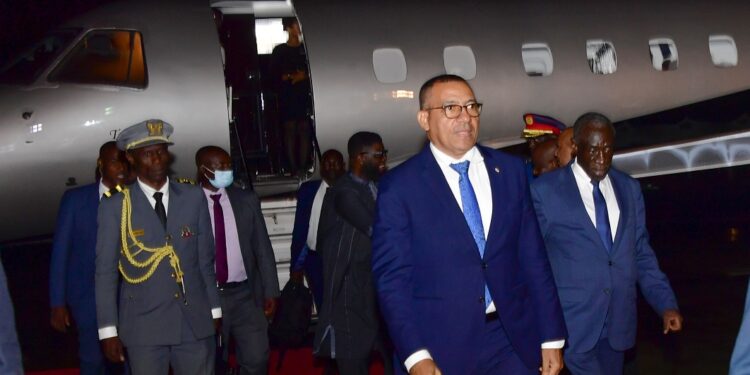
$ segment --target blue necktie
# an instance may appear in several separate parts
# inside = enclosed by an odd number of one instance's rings
[[[468,175],[469,160],[449,165],[459,174],[459,187],[463,209],[463,213],[471,231],[481,257],[483,258],[486,242],[480,210],[476,196]],[[485,284],[485,308],[490,305],[492,299],[487,286]]]
[[[599,181],[592,181],[591,182],[593,186],[593,197],[595,206],[596,220],[596,229],[607,251],[611,252],[613,244],[608,214],[608,211],[605,199],[599,187]]]

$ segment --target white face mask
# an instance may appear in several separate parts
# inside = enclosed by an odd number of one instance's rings
[[[211,185],[218,189],[225,188],[229,186],[233,183],[233,170],[220,170],[212,171],[206,167],[203,167],[207,170],[214,174],[214,179],[210,179],[204,173],[204,175],[208,180]]]

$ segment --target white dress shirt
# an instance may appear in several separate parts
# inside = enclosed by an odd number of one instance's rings
[[[105,184],[104,186],[103,179],[102,181],[100,178],[98,186],[99,200],[100,202],[105,193],[109,191],[110,190]]]
[[[476,196],[479,207],[482,220],[485,238],[488,238],[492,215],[493,205],[491,186],[489,176],[484,162],[484,158],[476,147],[472,148],[459,159],[455,159],[442,152],[430,142],[430,149],[438,164],[458,204],[463,212],[463,208],[459,184],[459,174],[449,165],[467,160],[469,161],[469,166],[468,175]],[[416,351],[403,362],[408,372],[417,362],[426,359],[433,359],[427,349]],[[556,341],[546,342],[542,343],[541,348],[546,349],[559,349],[563,347],[565,342],[564,340],[558,340]],[[486,310],[486,314],[492,313],[496,311],[496,307],[493,300]]]
[[[142,182],[140,179],[136,179],[139,186],[148,200],[152,208],[155,208],[156,201],[153,195],[155,192],[159,192],[163,193],[162,200],[166,212],[168,213],[169,197],[169,178],[167,178],[165,184],[158,190],[151,187]],[[100,340],[118,336],[117,326],[108,326],[98,329],[98,335]],[[211,312],[214,319],[222,318],[222,313],[221,308],[212,308]],[[102,186],[100,183],[100,193],[102,193]]]
[[[580,195],[592,224],[596,227],[596,214],[593,193],[593,187],[591,179],[575,159],[571,166],[578,188]],[[609,221],[611,229],[611,233],[613,241],[616,235],[619,223],[620,211],[619,207],[610,177],[607,174],[599,183],[600,190],[604,197],[607,207]]]
[[[318,229],[321,210],[324,197],[329,186],[325,180],[322,180],[314,198],[311,210],[308,233],[307,235],[306,244],[309,250],[316,250]]]

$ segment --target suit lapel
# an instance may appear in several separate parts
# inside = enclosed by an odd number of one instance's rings
[[[169,184],[169,206],[167,214],[167,234],[171,234],[173,237],[181,234],[181,230],[179,227],[179,223],[177,219],[183,216],[183,212],[186,205],[182,201],[182,196],[181,191],[182,187],[170,181]],[[191,228],[192,230],[196,230],[198,228]],[[155,217],[155,210],[154,215]]]
[[[478,257],[479,253],[467,222],[446,180],[442,170],[433,156],[429,146],[425,146],[420,155],[423,167],[422,173],[422,177],[433,193],[433,195],[436,199],[436,203],[441,205],[443,209],[442,211],[447,213],[445,219],[451,222],[451,227],[462,228],[460,231],[467,241],[471,242]]]
[[[586,223],[582,225],[585,233],[590,240],[599,245],[604,254],[608,253],[601,240],[595,226],[592,222],[583,202],[572,168],[568,166],[562,175],[563,181],[561,185],[561,201],[573,215],[573,220],[580,223]]]
[[[507,200],[508,195],[504,183],[503,169],[496,159],[493,158],[490,154],[479,148],[484,160],[484,164],[489,177],[492,197],[492,214],[490,223],[483,223],[483,225],[489,225],[489,229],[486,248],[485,249],[485,259],[490,248],[490,244],[494,243],[498,240],[497,236],[503,233],[500,229],[507,210],[502,209],[503,202]]]
[[[628,196],[625,194],[626,186],[620,178],[614,173],[609,173],[610,178],[618,205],[620,214],[617,229],[612,248],[612,252],[616,251],[621,240],[627,218],[627,210],[625,204],[625,198]]]

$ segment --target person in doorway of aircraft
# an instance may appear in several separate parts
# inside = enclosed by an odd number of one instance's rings
[[[78,333],[80,368],[82,374],[115,374],[123,372],[123,368],[105,360],[98,338],[94,287],[97,216],[100,201],[113,193],[115,188],[125,184],[130,172],[124,152],[118,149],[115,141],[110,141],[100,147],[97,162],[97,182],[71,189],[65,192],[61,200],[53,242],[49,279],[51,315],[50,321],[53,328],[60,332],[66,332],[71,325],[75,325]]]
[[[99,207],[95,270],[95,290],[99,338],[105,355],[110,361],[123,362],[127,353],[128,365],[134,375],[164,375],[171,365],[175,375],[193,374],[198,375],[214,374],[215,332],[220,327],[222,312],[216,281],[214,260],[215,252],[211,220],[205,195],[201,187],[171,182],[168,173],[172,159],[167,146],[173,143],[168,139],[174,128],[163,120],[146,120],[125,129],[117,136],[117,147],[125,152],[129,163],[136,173],[136,181],[101,202]]]
[[[311,110],[310,87],[305,48],[302,42],[302,35],[298,20],[293,17],[284,17],[282,21],[283,28],[288,34],[287,42],[274,47],[271,58],[271,70],[277,85],[279,104],[279,117],[282,128],[285,149],[291,173],[304,178],[311,163],[310,155],[312,148],[312,125],[310,119]]]
[[[624,352],[635,344],[636,326],[636,295],[638,286],[647,301],[663,319],[663,333],[682,330],[682,320],[675,296],[667,278],[660,269],[646,230],[644,201],[638,181],[612,167],[612,161],[615,130],[609,119],[598,113],[585,113],[575,121],[573,138],[578,155],[570,165],[538,177],[531,185],[531,196],[554,275],[569,335],[564,355],[566,365],[573,375],[618,375],[623,373]]]
[[[525,126],[521,135],[526,139],[529,152],[532,156],[526,160],[526,167],[527,177],[530,183],[538,174],[534,173],[535,166],[532,159],[537,146],[551,139],[556,139],[560,133],[566,127],[563,123],[551,117],[535,114],[528,113],[523,115]]]
[[[573,141],[573,127],[568,127],[563,130],[560,134],[557,139],[557,149],[555,155],[558,161],[558,165],[561,167],[566,167],[575,156],[575,151]]]
[[[478,102],[471,87],[462,77],[442,74],[425,82],[420,90],[417,120],[430,142],[420,152],[385,175],[380,183],[376,217],[373,229],[373,273],[383,315],[400,361],[399,371],[415,375],[429,374],[536,375],[556,375],[562,368],[562,351],[567,333],[552,274],[528,192],[528,184],[522,160],[477,144],[482,104]]]

